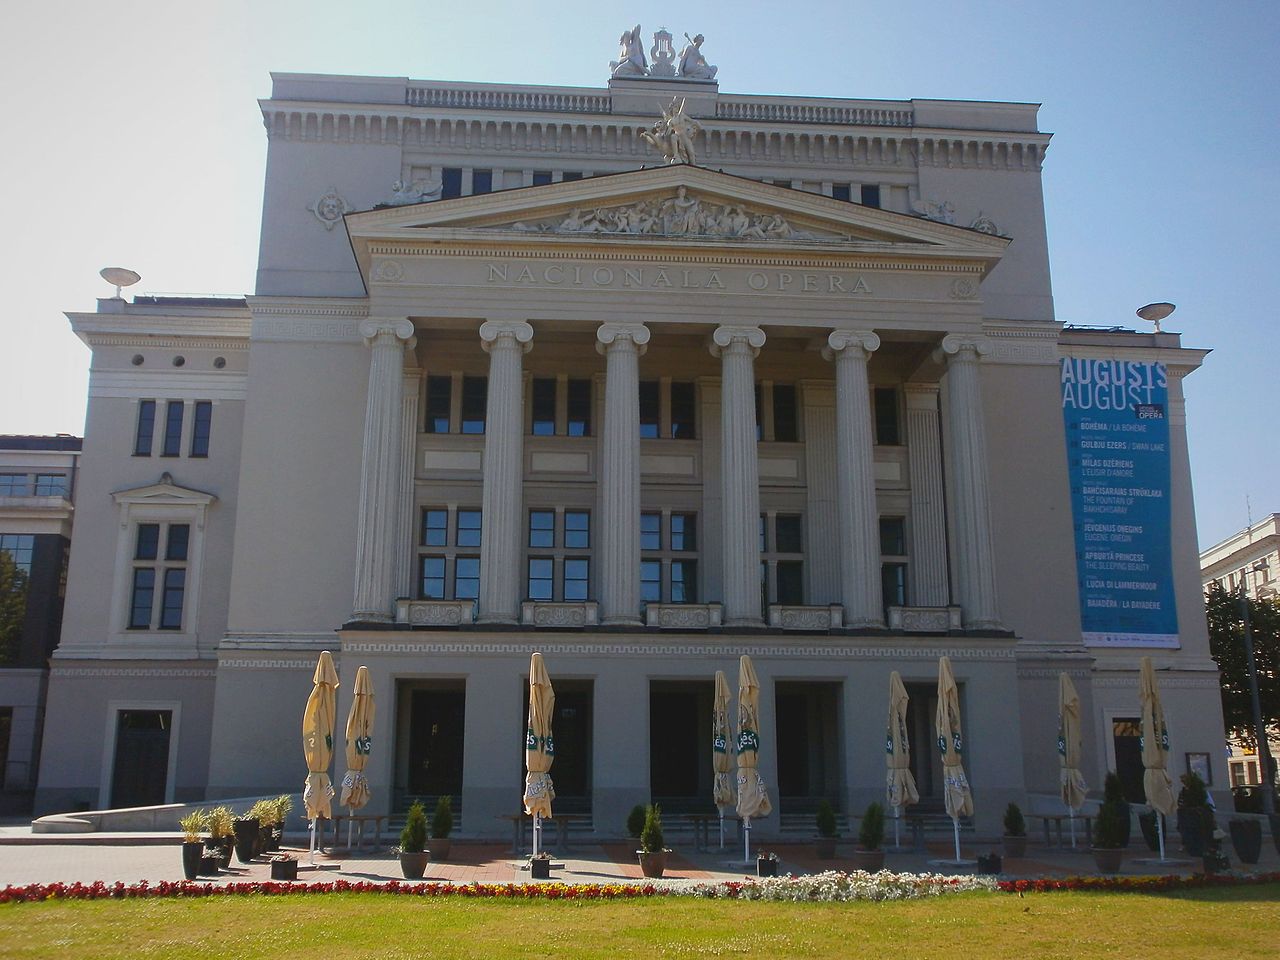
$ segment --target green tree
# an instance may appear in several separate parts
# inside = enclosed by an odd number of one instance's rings
[[[26,571],[20,568],[7,550],[0,550],[0,663],[12,663],[18,654],[26,610],[29,576]]]
[[[1225,722],[1229,732],[1247,745],[1256,747],[1244,639],[1244,627],[1239,598],[1214,582],[1205,595],[1211,654],[1221,672],[1221,691]],[[1274,597],[1248,601],[1262,715],[1267,727],[1274,728],[1280,721],[1280,604]]]

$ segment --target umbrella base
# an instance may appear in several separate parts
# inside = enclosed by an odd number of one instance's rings
[[[929,860],[928,864],[932,866],[940,866],[963,867],[976,866],[978,860],[974,859],[965,859],[937,859]]]

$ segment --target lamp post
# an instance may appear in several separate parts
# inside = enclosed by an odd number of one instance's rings
[[[1251,700],[1252,715],[1261,775],[1263,811],[1268,814],[1276,813],[1274,800],[1275,784],[1267,730],[1262,715],[1254,652],[1249,601],[1246,590],[1247,574],[1241,578],[1238,590],[1238,599],[1244,626],[1244,643]],[[1254,564],[1250,571],[1255,573],[1267,571],[1268,563],[1263,559]]]

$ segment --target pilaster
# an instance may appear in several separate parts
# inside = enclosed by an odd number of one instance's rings
[[[910,522],[911,553],[908,602],[913,606],[944,607],[950,602],[946,544],[946,519],[938,400],[940,387],[933,383],[907,383],[904,389],[911,503]]]

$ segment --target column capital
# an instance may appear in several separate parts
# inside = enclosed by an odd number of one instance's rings
[[[992,352],[992,344],[989,338],[982,334],[952,333],[943,338],[940,348],[940,354],[952,358],[949,362],[972,360],[976,361]]]
[[[360,323],[359,331],[367,346],[371,346],[380,336],[391,335],[401,341],[413,341],[415,328],[411,320],[404,318],[367,318]]]
[[[479,332],[482,342],[482,347],[487,353],[491,348],[500,338],[511,337],[527,353],[531,348],[531,342],[534,332],[532,327],[527,321],[499,320],[487,320],[481,326]]]
[[[766,336],[763,330],[756,326],[723,325],[716,328],[712,335],[710,349],[713,356],[720,358],[722,350],[729,347],[736,342],[741,342],[749,348],[753,357],[758,355],[759,350],[766,341]]]
[[[831,332],[827,339],[827,344],[822,351],[824,359],[833,360],[846,350],[861,350],[864,356],[868,356],[880,347],[881,341],[878,335],[871,330],[863,329],[839,329]]]
[[[596,335],[597,342],[596,347],[598,353],[605,354],[608,348],[616,342],[621,343],[629,342],[634,345],[639,355],[643,355],[650,338],[650,331],[643,323],[633,322],[606,322],[597,328]]]

